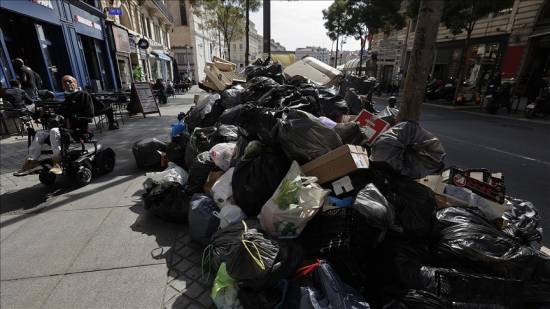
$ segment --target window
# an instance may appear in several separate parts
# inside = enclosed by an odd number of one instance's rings
[[[141,28],[141,33],[143,36],[147,36],[146,27],[146,23],[145,18],[143,14],[140,14]]]
[[[493,17],[495,17],[511,14],[512,12],[512,7],[508,7],[510,8],[506,8],[499,11],[495,13],[494,13]]]
[[[164,44],[166,47],[170,47],[168,45],[168,36],[166,31],[162,31],[163,35]]]
[[[187,15],[186,11],[185,0],[180,0],[180,24],[183,25],[187,25]]]
[[[239,44],[239,49],[242,50],[243,50],[243,44],[241,44],[243,43]]]
[[[160,28],[156,25],[154,25],[154,40],[157,42],[161,42],[160,34],[159,29]]]
[[[150,20],[149,18],[146,18],[147,34],[148,37],[151,38],[152,38],[152,33],[151,29]]]

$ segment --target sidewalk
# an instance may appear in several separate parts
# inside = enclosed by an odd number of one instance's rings
[[[169,139],[169,125],[180,111],[185,111],[191,106],[193,94],[201,91],[193,88],[190,93],[169,99],[169,105],[161,107],[162,116],[150,115],[145,118],[125,119],[125,124],[117,131],[96,132],[96,137],[104,146],[113,148],[117,156],[115,169],[112,173],[93,179],[91,184],[81,188],[72,187],[71,179],[61,179],[52,189],[40,184],[36,175],[16,178],[10,175],[21,166],[26,153],[26,138],[12,136],[0,141],[0,308],[7,308],[185,308],[211,308],[210,283],[201,279],[202,250],[190,243],[186,225],[169,224],[144,212],[141,202],[142,185],[145,172],[136,168],[131,149],[134,141],[146,137],[159,137],[164,140]]]

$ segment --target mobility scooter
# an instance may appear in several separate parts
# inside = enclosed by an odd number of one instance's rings
[[[88,130],[71,130],[58,126],[60,130],[61,140],[61,163],[63,167],[63,175],[68,175],[73,177],[79,186],[85,186],[91,181],[92,177],[108,173],[114,169],[115,163],[115,152],[110,148],[103,148],[97,141],[93,139],[93,134]],[[62,122],[62,117],[50,111],[51,109],[59,106],[59,102],[52,101],[53,93],[41,93],[41,101],[36,103],[35,111],[30,115],[35,122],[42,125],[46,129],[51,128]],[[33,174],[38,173],[40,182],[47,185],[54,185],[57,175],[50,172],[50,168],[54,165],[51,157],[40,160],[42,168],[34,171]],[[32,124],[26,124],[28,136],[28,144],[29,146],[36,132]],[[91,123],[93,119],[81,117],[78,119]],[[53,154],[52,150],[43,150],[41,154]],[[47,144],[50,144],[48,139]]]

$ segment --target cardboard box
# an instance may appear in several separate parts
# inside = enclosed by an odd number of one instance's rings
[[[385,121],[373,114],[365,110],[362,110],[355,120],[360,126],[366,129],[365,132],[368,138],[368,144],[372,144],[381,133],[389,129],[390,125]]]
[[[505,186],[501,174],[499,178],[485,170],[463,170],[453,167],[443,172],[443,181],[456,186],[466,188],[479,195],[487,199],[501,204],[504,203],[505,195]]]
[[[360,169],[366,169],[369,167],[368,154],[367,150],[361,146],[351,145],[344,145],[320,157],[301,166],[301,169],[304,174],[308,176],[314,176],[318,178],[318,183],[323,184],[336,179],[340,178]]]
[[[289,79],[300,77],[306,78],[316,83],[323,85],[337,85],[343,76],[342,72],[315,58],[311,57],[306,57],[290,65],[284,69],[285,76]]]

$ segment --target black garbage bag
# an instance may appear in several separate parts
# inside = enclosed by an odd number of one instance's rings
[[[242,286],[260,292],[263,290],[273,288],[284,279],[291,277],[302,264],[304,259],[304,252],[301,246],[292,241],[278,241],[279,248],[279,252],[273,264],[271,271],[267,274],[256,279],[246,280],[240,282]]]
[[[168,144],[155,138],[146,138],[138,141],[133,144],[132,150],[136,163],[139,168],[161,168],[161,156],[158,151],[166,152]]]
[[[285,280],[281,280],[275,287],[264,289],[260,291],[255,290],[251,288],[244,286],[239,286],[238,296],[240,303],[244,309],[264,309],[283,308],[286,295],[288,287],[288,282]]]
[[[197,105],[191,108],[187,114],[185,118],[185,122],[188,132],[192,134],[196,127],[210,126],[203,123],[208,114],[213,113],[219,113],[218,117],[224,111],[219,112],[219,108],[214,108],[215,103],[220,100],[220,94],[210,94],[202,99]],[[214,116],[208,116],[209,120]]]
[[[421,127],[418,123],[409,121],[400,123],[394,126],[387,131],[381,134],[377,140],[372,145],[370,160],[386,162],[395,170],[404,175],[414,178],[421,178],[431,174],[435,174],[441,171],[444,166],[444,160],[446,153],[440,140],[432,134]]]
[[[436,294],[421,290],[409,289],[410,290],[405,290],[396,295],[394,299],[388,303],[384,305],[384,309],[436,309],[447,308],[447,304],[439,297]]]
[[[188,182],[186,190],[189,195],[192,195],[196,193],[203,193],[203,187],[206,182],[211,171],[218,169],[210,157],[209,151],[205,151],[196,156],[192,164],[190,165],[189,172]]]
[[[280,146],[288,159],[298,161],[298,163],[303,164],[323,155],[336,148],[342,145],[341,139],[333,130],[326,127],[322,124],[318,118],[306,112],[296,110],[292,110],[285,113],[283,119],[279,119],[277,126],[277,135]]]
[[[220,123],[225,124],[232,124],[241,127],[246,133],[247,138],[251,140],[256,139],[261,140],[264,144],[273,145],[276,143],[275,132],[276,126],[278,122],[276,117],[280,113],[273,109],[260,107],[250,104],[243,104],[227,110],[220,116]]]
[[[189,142],[186,148],[185,160],[186,166],[191,166],[194,159],[199,153],[210,150],[215,144],[221,143],[237,141],[238,137],[238,127],[230,125],[220,125],[216,127],[216,126],[201,128],[197,128],[190,137]]]
[[[412,238],[424,239],[430,235],[434,224],[435,219],[434,215],[436,210],[437,205],[433,191],[429,188],[405,176],[393,174],[393,171],[388,171],[372,170],[371,173],[375,185],[393,207],[395,211],[395,221],[396,225],[401,227],[405,235]]]
[[[165,182],[154,186],[149,190],[143,194],[144,208],[164,220],[171,222],[183,223],[187,222],[189,207],[189,197],[186,193],[183,186],[176,182]]]
[[[530,245],[537,249],[539,249],[541,245],[543,229],[540,225],[540,217],[536,208],[531,202],[511,197],[506,197],[505,202],[509,207],[510,210],[505,212],[502,217],[505,221],[503,231],[507,234],[520,240],[521,240],[522,244]]]
[[[264,59],[266,60],[258,59],[254,62],[245,68],[244,73],[246,76],[248,81],[255,77],[267,77],[271,78],[280,84],[284,84],[285,80],[283,73],[282,65],[276,62],[274,62],[269,58]]]
[[[531,247],[523,245],[520,241],[499,230],[474,209],[467,208],[449,207],[438,211],[435,232],[437,239],[434,245],[436,256],[440,263],[444,263],[451,267],[458,266],[467,267],[477,272],[517,279],[529,279],[538,278],[550,281],[550,257],[542,252]]]
[[[355,122],[349,122],[345,123],[338,123],[333,129],[340,137],[344,145],[345,144],[360,145],[364,145],[368,142],[368,138],[365,133],[363,128],[362,128]]]
[[[399,112],[399,110],[395,108],[392,108],[388,106],[386,106],[383,110],[379,112],[376,116],[389,123],[391,125],[389,126],[394,126],[397,122],[396,118]]]
[[[246,90],[240,85],[236,85],[223,91],[221,94],[221,105],[222,105],[224,109],[232,108],[242,103],[242,99],[241,97],[242,93]]]
[[[204,194],[193,194],[190,201],[190,206],[188,219],[189,225],[189,234],[192,240],[197,242],[200,244],[205,246],[209,244],[212,236],[217,230],[219,226],[219,218],[214,215],[214,212],[219,210],[212,198]]]
[[[293,281],[289,287],[285,304],[285,308],[298,309],[329,309],[333,308],[350,309],[370,308],[368,302],[354,289],[342,281],[330,264],[322,260],[316,268],[311,272],[311,279],[301,284]]]
[[[348,88],[346,91],[344,99],[349,107],[350,110],[350,114],[355,115],[359,114],[364,108],[364,105],[362,100],[354,88]]]
[[[257,156],[250,157],[244,156],[236,164],[232,180],[233,198],[236,203],[243,211],[247,216],[252,217],[258,215],[262,207],[270,198],[288,171],[291,162],[284,156],[275,151],[267,151]]]
[[[319,96],[320,114],[329,118],[336,122],[340,122],[343,115],[349,114],[349,108],[347,103],[342,97],[333,95],[331,92],[325,89],[319,89]]]
[[[260,77],[255,77],[247,81],[245,86],[245,90],[241,96],[243,103],[255,103],[263,96],[268,92],[281,85],[269,77],[258,76]]]
[[[230,276],[238,281],[260,279],[271,274],[274,265],[280,248],[276,241],[268,239],[260,232],[259,223],[255,220],[246,220],[226,227],[217,231],[212,237],[211,245],[206,248],[205,257],[207,258],[212,269],[217,268],[222,262],[226,262],[227,271]]]
[[[386,245],[388,249],[391,263],[389,269],[393,282],[401,288],[410,289],[415,289],[424,290],[436,293],[436,287],[435,268],[425,266],[433,263],[433,260],[429,245],[428,239],[421,239],[415,240],[395,238],[388,238]]]
[[[358,211],[365,220],[367,224],[379,230],[384,233],[391,227],[394,225],[395,212],[393,208],[386,199],[380,192],[373,183],[367,185],[359,191],[352,206],[356,210]]]
[[[172,139],[172,141],[168,144],[166,152],[167,159],[171,162],[176,163],[179,167],[187,168],[185,161],[185,150],[189,141],[190,136],[188,132],[184,132],[178,135]]]

